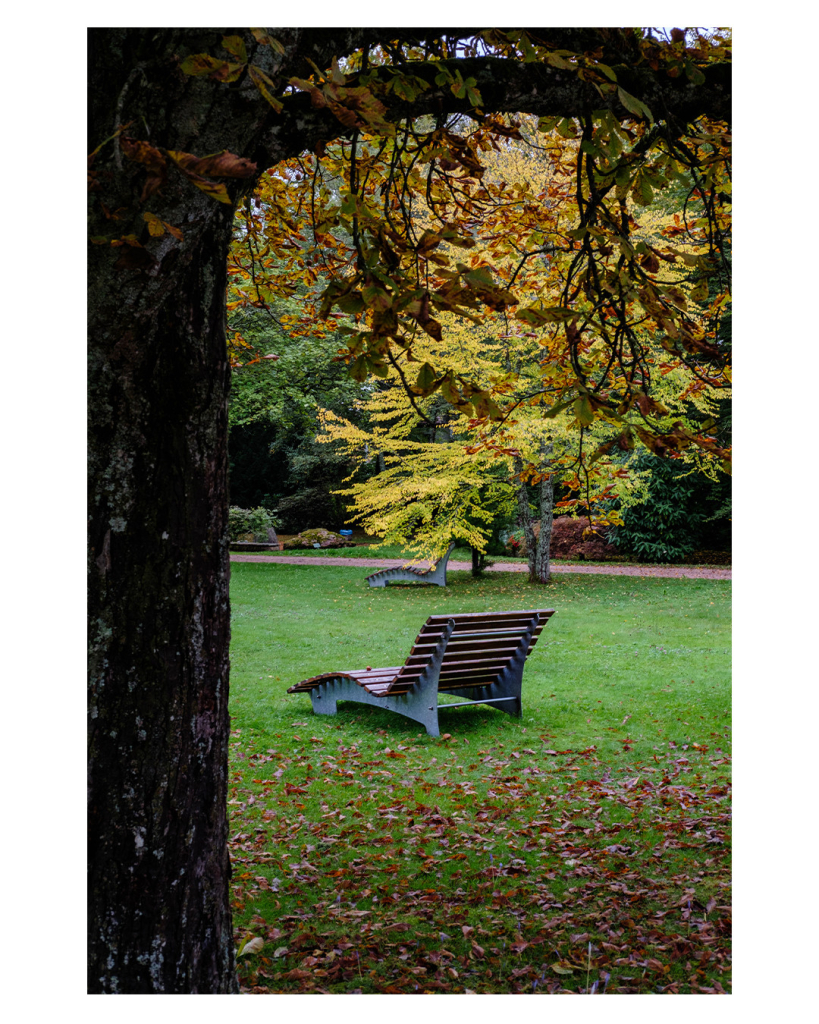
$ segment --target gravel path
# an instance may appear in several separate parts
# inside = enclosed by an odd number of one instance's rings
[[[552,573],[592,574],[674,578],[693,578],[731,581],[733,572],[730,567],[671,566],[630,564],[626,565],[611,564],[603,565],[563,564],[552,564]],[[231,552],[230,561],[245,562],[331,566],[347,566],[372,569],[398,567],[405,563],[401,560],[364,558],[280,556],[261,554],[244,554]],[[526,563],[495,562],[487,571],[492,572],[529,572]],[[471,570],[471,562],[449,561],[448,570]]]

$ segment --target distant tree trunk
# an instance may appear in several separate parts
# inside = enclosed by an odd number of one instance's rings
[[[552,529],[554,500],[552,475],[546,472],[548,460],[552,453],[552,444],[547,444],[542,448],[541,471],[545,474],[539,484],[538,519],[540,524],[538,534],[534,530],[535,521],[531,514],[526,483],[520,482],[517,492],[520,524],[524,532],[526,542],[530,582],[543,584],[549,582],[551,574],[550,565],[550,542]],[[521,458],[515,458],[515,470],[519,475],[524,466]]]
[[[551,576],[550,561],[550,543],[552,530],[554,501],[553,478],[551,474],[546,474],[540,484],[540,525],[534,557],[534,563],[530,555],[529,565],[530,579],[534,582],[545,583],[549,581]]]
[[[473,577],[480,577],[483,573],[486,567],[486,556],[475,547],[471,547],[471,573]]]

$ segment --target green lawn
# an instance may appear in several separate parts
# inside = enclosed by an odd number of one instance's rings
[[[563,575],[546,588],[530,585],[522,574],[493,573],[477,581],[468,572],[451,572],[449,587],[368,588],[360,568],[232,564],[233,638],[232,642],[230,803],[237,946],[259,938],[239,959],[244,990],[279,992],[667,992],[730,991],[730,583],[718,581]],[[363,705],[340,705],[337,717],[314,717],[308,696],[286,695],[286,686],[324,671],[401,664],[422,622],[432,613],[555,607],[525,671],[522,720],[483,706],[440,713],[441,738],[431,738],[412,721]]]

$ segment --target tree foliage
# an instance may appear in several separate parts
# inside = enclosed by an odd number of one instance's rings
[[[341,138],[278,166],[264,177],[253,208],[246,207],[245,245],[257,253],[241,271],[249,280],[244,301],[258,305],[308,285],[301,321],[307,333],[323,320],[346,339],[341,354],[358,380],[395,370],[408,392],[426,396],[441,388],[456,407],[485,424],[505,418],[508,382],[487,383],[416,354],[422,338],[442,339],[444,313],[480,326],[493,316],[535,330],[551,343],[541,400],[547,414],[571,405],[584,427],[599,417],[619,427],[619,443],[630,447],[636,439],[659,454],[693,448],[724,461],[730,453],[712,436],[713,418],[694,424],[670,418],[654,393],[658,376],[680,369],[688,376],[690,394],[729,387],[728,352],[719,340],[719,324],[729,302],[730,137],[724,124],[703,115],[689,122],[675,114],[668,101],[632,95],[626,54],[641,71],[692,87],[704,85],[730,59],[730,45],[724,36],[678,36],[666,46],[638,33],[601,35],[594,50],[554,49],[528,32],[491,33],[463,42],[457,68],[446,44],[365,47],[331,70],[289,80],[318,109],[331,111],[346,129]],[[562,82],[582,83],[583,109],[523,122],[518,114],[539,103],[522,104],[516,117],[486,114],[479,67],[493,67],[500,55]],[[496,171],[512,148],[526,144],[540,159],[540,175],[519,174],[514,182]],[[415,117],[403,108],[438,90],[466,104],[455,114]],[[669,194],[685,193],[673,215],[651,217],[651,208]],[[405,117],[393,116],[395,100]]]

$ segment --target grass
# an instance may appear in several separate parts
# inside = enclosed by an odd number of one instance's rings
[[[242,983],[246,991],[295,992],[729,992],[730,584],[720,581],[565,575],[541,589],[519,574],[497,572],[476,581],[468,572],[452,572],[449,587],[367,588],[360,569],[233,563],[230,803],[236,934]],[[522,720],[482,706],[441,712],[441,738],[430,738],[416,723],[374,708],[342,704],[336,717],[313,716],[308,696],[286,695],[286,686],[326,670],[400,664],[428,614],[538,607],[557,608],[526,666]]]

